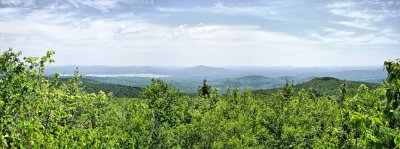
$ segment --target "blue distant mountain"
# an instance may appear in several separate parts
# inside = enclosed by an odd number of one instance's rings
[[[234,87],[238,87],[242,89],[245,87],[252,89],[261,89],[282,87],[286,80],[298,84],[303,83],[317,77],[334,77],[342,80],[355,81],[361,81],[375,83],[381,83],[383,79],[385,79],[387,75],[386,71],[380,68],[371,67],[350,68],[346,67],[342,68],[338,67],[332,68],[282,68],[276,67],[272,68],[264,67],[235,67],[223,68],[200,65],[199,66],[189,67],[166,67],[144,66],[124,66],[120,67],[108,66],[80,66],[79,71],[89,79],[105,83],[142,87],[144,87],[148,85],[153,77],[162,79],[173,85],[183,89],[189,92],[195,92],[203,79],[207,79],[211,86],[220,88],[222,90],[229,86]],[[56,72],[60,72],[62,76],[70,76],[75,69],[75,66],[53,66],[48,68],[48,74],[52,74]]]

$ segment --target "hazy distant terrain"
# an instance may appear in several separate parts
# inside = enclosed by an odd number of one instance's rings
[[[303,83],[317,77],[332,77],[344,80],[353,81],[361,81],[373,83],[380,83],[387,75],[383,68],[379,67],[328,67],[320,68],[316,67],[310,68],[284,67],[227,67],[223,68],[217,67],[210,67],[201,65],[192,67],[165,67],[143,66],[125,66],[121,67],[107,66],[79,66],[80,71],[87,80],[105,83],[138,87],[144,87],[150,84],[152,78],[161,78],[171,84],[187,92],[195,92],[205,78],[211,86],[220,88],[220,90],[224,90],[228,87],[238,87],[242,89],[246,87],[253,90],[260,89],[278,88],[283,86],[287,80],[296,84]],[[74,66],[51,66],[47,73],[51,75],[59,71],[63,77],[71,76],[76,67]]]

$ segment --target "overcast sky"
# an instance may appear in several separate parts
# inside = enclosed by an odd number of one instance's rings
[[[0,0],[0,52],[10,48],[21,51],[26,55],[44,56],[46,50],[55,50],[56,65],[127,65],[188,66],[198,65],[221,66],[299,66],[303,67],[318,66],[377,66],[382,65],[384,60],[400,58],[400,0],[388,1],[373,0],[359,1],[295,0],[276,0],[272,1],[258,0],[114,0]]]

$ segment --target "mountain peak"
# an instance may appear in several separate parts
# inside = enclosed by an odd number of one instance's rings
[[[193,67],[194,68],[214,68],[216,67],[212,67],[204,65],[198,65]]]
[[[328,81],[332,80],[335,81],[342,81],[338,79],[333,77],[318,77],[313,79],[314,80]]]

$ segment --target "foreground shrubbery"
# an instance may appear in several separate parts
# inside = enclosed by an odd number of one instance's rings
[[[400,114],[398,108],[400,81],[400,65],[398,61],[387,61],[385,65],[389,73],[389,78],[382,86],[374,90],[370,90],[364,85],[360,86],[356,94],[350,98],[344,85],[341,89],[341,94],[327,97],[323,96],[317,98],[310,90],[303,90],[295,92],[292,86],[288,85],[283,89],[267,97],[255,97],[249,89],[241,92],[236,89],[228,89],[226,95],[219,95],[217,89],[212,89],[205,83],[199,89],[199,96],[195,98],[186,96],[179,90],[170,86],[161,80],[154,80],[142,93],[142,98],[128,99],[114,98],[101,91],[97,94],[88,94],[82,88],[78,71],[68,82],[59,83],[58,73],[53,78],[49,79],[44,76],[47,63],[55,61],[50,56],[55,53],[51,51],[41,58],[28,57],[21,60],[19,54],[9,50],[0,55],[0,148],[351,148],[360,147],[393,148],[400,147],[399,122]]]

